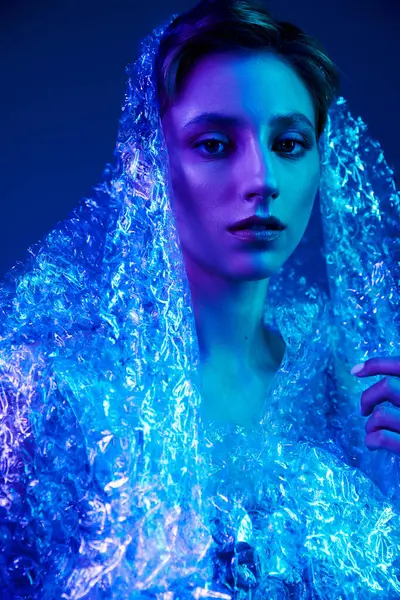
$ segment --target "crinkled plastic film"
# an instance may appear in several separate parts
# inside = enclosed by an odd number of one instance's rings
[[[376,356],[400,356],[399,283],[400,238],[399,233],[400,197],[395,188],[393,173],[385,161],[381,146],[369,136],[366,124],[360,118],[354,119],[348,111],[344,99],[340,98],[335,111],[331,111],[324,142],[324,159],[320,189],[327,269],[334,325],[331,329],[331,347],[336,367],[336,376],[339,393],[338,409],[342,423],[340,441],[354,464],[367,473],[397,504],[400,498],[399,458],[384,451],[372,453],[364,449],[365,419],[360,416],[359,402],[362,391],[380,379],[379,377],[358,380],[349,375],[350,366]]]
[[[375,354],[398,353],[396,269],[397,233],[398,195],[378,144],[369,139],[363,122],[353,120],[342,98],[333,105],[321,149],[324,168],[319,195],[325,244],[319,254],[326,262],[326,281],[310,281],[308,232],[294,255],[270,283],[265,324],[280,331],[287,345],[284,359],[266,398],[262,420],[251,430],[201,421],[198,410],[201,400],[198,351],[190,295],[170,204],[168,161],[155,98],[153,61],[163,27],[144,40],[141,57],[128,69],[129,81],[118,134],[115,164],[90,199],[83,200],[70,217],[30,250],[31,257],[8,273],[1,295],[0,500],[0,582],[8,597],[25,596],[41,600],[91,598],[178,600],[206,598],[270,600],[289,598],[391,599],[399,596],[399,532],[397,460],[380,452],[374,459],[362,449],[362,421],[356,412],[362,385],[345,374],[354,362]],[[386,497],[363,471],[386,493]]]

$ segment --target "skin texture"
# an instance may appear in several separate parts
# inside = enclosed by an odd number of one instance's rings
[[[196,325],[202,360],[235,372],[261,370],[281,357],[276,341],[264,331],[261,323],[269,277],[283,265],[301,240],[308,223],[320,180],[320,160],[315,131],[315,112],[308,88],[285,58],[268,51],[248,53],[215,53],[201,58],[190,72],[178,97],[163,117],[162,124],[168,151],[174,211],[192,296]],[[282,237],[267,245],[255,245],[235,238],[226,228],[238,221],[256,214],[262,217],[271,214],[279,218],[287,227]],[[204,123],[185,127],[188,121],[205,112],[217,112],[238,118],[239,124]],[[274,114],[297,112],[308,118],[310,125],[293,122],[271,122]]]

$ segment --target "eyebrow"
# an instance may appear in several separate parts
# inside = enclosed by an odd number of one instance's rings
[[[230,126],[238,126],[243,124],[243,120],[238,117],[215,112],[204,112],[189,120],[183,127],[183,129],[189,128],[190,126],[202,124],[210,124]],[[277,124],[287,126],[295,124],[302,124],[312,128],[314,130],[315,128],[312,122],[303,113],[297,112],[289,112],[285,113],[273,114],[268,123],[272,126]]]

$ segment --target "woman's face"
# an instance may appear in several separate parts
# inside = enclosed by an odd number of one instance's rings
[[[270,52],[255,52],[249,55],[237,53],[217,53],[202,58],[191,71],[179,96],[163,117],[162,124],[168,151],[174,211],[187,271],[194,267],[224,278],[237,281],[265,279],[276,272],[288,258],[301,240],[309,220],[320,179],[320,158],[316,139],[314,106],[307,87],[286,60]],[[240,239],[228,230],[234,223],[254,215],[263,216],[276,216],[287,227],[279,239],[263,243]]]

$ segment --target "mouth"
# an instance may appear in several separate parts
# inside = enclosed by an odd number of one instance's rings
[[[283,231],[286,227],[276,216],[270,215],[266,217],[262,217],[257,215],[253,215],[235,223],[228,227],[228,230],[232,232],[241,231]]]
[[[257,245],[264,244],[269,244],[282,236],[286,227],[278,218],[272,215],[265,216],[253,215],[241,220],[228,227],[229,233],[240,239]]]

